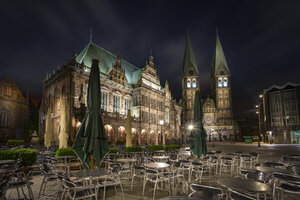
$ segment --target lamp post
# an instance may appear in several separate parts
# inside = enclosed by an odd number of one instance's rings
[[[212,137],[213,141],[212,147],[215,147],[215,142],[214,144],[215,140],[214,134],[212,134],[214,130],[215,129],[211,129],[211,134],[213,138]]]
[[[159,121],[159,122],[161,126],[161,141],[163,144],[164,147],[165,145],[165,135],[162,131],[162,126],[164,125],[164,121],[162,120]]]
[[[261,132],[260,119],[260,105],[256,105],[256,108],[258,108],[258,112],[257,110],[256,113],[258,116],[258,129],[259,127],[258,134],[258,147],[260,147],[260,136]]]
[[[193,124],[189,124],[187,128],[189,132],[189,138],[191,133],[191,132],[194,128],[194,125]]]

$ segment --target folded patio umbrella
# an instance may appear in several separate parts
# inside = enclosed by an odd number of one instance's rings
[[[206,139],[207,135],[205,129],[203,128],[202,119],[203,118],[202,107],[199,90],[195,93],[194,112],[194,127],[192,131],[191,130],[190,143],[190,148],[195,155],[197,155],[198,158],[202,156],[200,155],[205,155],[207,154],[207,150]]]
[[[90,169],[91,166],[90,161],[92,155],[95,162],[99,169],[101,167],[101,161],[108,151],[109,147],[104,127],[103,122],[100,111],[101,100],[100,82],[99,61],[93,58],[91,70],[89,78],[87,96],[87,112],[77,133],[73,145],[73,149],[81,160],[83,164],[86,169]]]

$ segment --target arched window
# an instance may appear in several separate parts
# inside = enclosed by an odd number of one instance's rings
[[[101,109],[104,109],[102,110],[107,111],[108,101],[108,90],[105,88],[101,88]]]
[[[223,82],[222,78],[218,78],[218,87],[222,87],[223,83]]]
[[[125,115],[127,115],[128,110],[131,109],[131,97],[129,96],[125,96]]]
[[[187,79],[187,88],[191,88],[191,79]]]
[[[197,87],[197,82],[195,78],[192,80],[192,87],[195,88]]]
[[[57,114],[57,113],[60,109],[60,97],[58,88],[55,88],[54,93],[54,109],[56,109],[52,112],[55,114]]]
[[[169,110],[168,107],[165,111],[165,123],[167,123],[168,125],[169,121]]]
[[[113,112],[116,113],[120,113],[120,106],[121,100],[120,102],[121,98],[121,94],[119,93],[114,93],[113,96]]]
[[[223,86],[226,87],[228,86],[228,79],[225,77],[223,80]]]

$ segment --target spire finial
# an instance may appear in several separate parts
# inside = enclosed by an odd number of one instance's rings
[[[152,48],[150,48],[150,56],[152,56]]]
[[[92,43],[92,26],[90,29],[90,43]]]

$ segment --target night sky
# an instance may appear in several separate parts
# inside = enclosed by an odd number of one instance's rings
[[[122,58],[139,67],[144,67],[151,47],[162,85],[168,79],[174,97],[178,100],[181,98],[181,72],[185,45],[186,29],[190,30],[192,43],[200,73],[201,91],[203,99],[207,96],[209,89],[209,71],[214,49],[216,28],[218,28],[219,34],[231,73],[234,115],[238,117],[252,114],[258,93],[274,84],[282,85],[287,82],[299,82],[300,68],[299,62],[300,52],[300,1],[257,1],[253,0],[219,1],[132,1],[68,1],[60,0],[56,1],[2,0],[0,6],[1,35],[0,40],[0,77],[12,77],[23,92],[27,89],[33,96],[40,96],[42,84],[47,72],[51,72],[66,63],[71,58],[73,49],[79,53],[88,44],[90,28],[93,28],[93,42],[114,54],[120,54]]]

